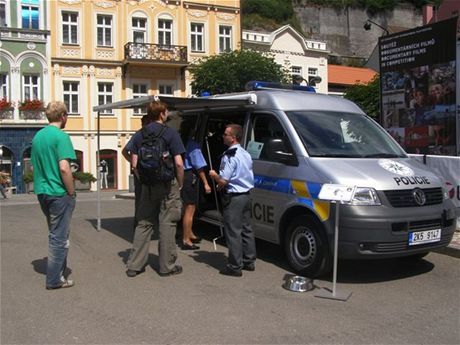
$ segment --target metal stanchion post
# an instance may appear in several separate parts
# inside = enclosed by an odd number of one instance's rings
[[[314,296],[316,297],[336,300],[347,301],[352,293],[345,291],[337,292],[336,289],[338,254],[339,225],[340,205],[342,202],[351,200],[352,194],[355,187],[351,187],[339,185],[325,184],[319,194],[319,198],[323,200],[329,200],[335,204],[335,219],[333,264],[333,288],[331,293],[330,289],[323,288]]]

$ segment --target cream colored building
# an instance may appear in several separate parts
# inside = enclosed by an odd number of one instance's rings
[[[91,172],[96,176],[98,169],[96,160],[97,142],[97,114],[92,110],[94,106],[146,95],[170,95],[186,97],[191,95],[188,67],[194,60],[240,47],[240,0],[198,0],[194,1],[166,0],[49,0],[48,13],[51,34],[50,51],[50,92],[54,97],[65,101],[69,109],[69,120],[66,130],[71,136],[79,160],[80,170]],[[140,125],[140,119],[143,114],[143,109],[118,110],[100,115],[100,134],[101,160],[108,162],[107,185],[102,182],[102,188],[117,189],[128,189],[130,167],[121,154],[121,150]]]
[[[316,77],[321,77],[321,82],[314,85],[317,92],[327,94],[328,92],[328,63],[327,59],[329,52],[326,43],[321,41],[307,39],[289,25],[285,25],[272,32],[261,32],[257,31],[243,30],[242,35],[242,43],[244,48],[252,49],[258,51],[272,54],[276,62],[290,71],[292,75],[300,75],[304,80],[309,81]]]

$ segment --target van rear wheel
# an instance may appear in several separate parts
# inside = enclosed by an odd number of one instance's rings
[[[284,246],[287,258],[291,267],[298,273],[304,276],[313,277],[319,276],[329,272],[331,268],[331,260],[326,238],[319,222],[311,217],[306,215],[302,215],[295,218],[290,224],[286,232]]]

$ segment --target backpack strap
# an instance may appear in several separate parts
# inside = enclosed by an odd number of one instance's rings
[[[156,136],[154,132],[150,133],[147,131],[146,127],[143,127],[142,130],[143,142],[150,141],[151,139],[155,139],[161,137],[162,137],[163,133],[166,131],[167,127],[166,125],[162,124],[162,127]]]

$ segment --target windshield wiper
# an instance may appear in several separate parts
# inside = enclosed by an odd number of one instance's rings
[[[337,158],[360,158],[362,157],[357,155],[343,154],[311,154],[310,157],[320,157]]]
[[[374,154],[364,155],[363,158],[400,158],[404,157],[404,156],[392,153],[376,153]]]

